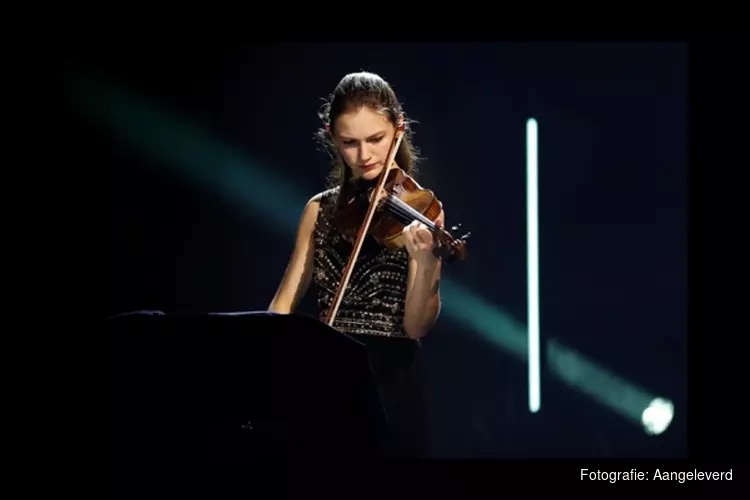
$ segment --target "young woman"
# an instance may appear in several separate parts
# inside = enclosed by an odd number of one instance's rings
[[[421,223],[415,222],[405,228],[402,235],[404,247],[389,251],[369,236],[364,242],[333,325],[338,330],[353,336],[368,346],[374,374],[392,433],[392,453],[400,455],[417,456],[425,454],[423,410],[424,406],[419,363],[419,340],[426,336],[437,319],[440,309],[439,287],[442,260],[433,254],[433,234]],[[280,313],[292,313],[312,281],[317,285],[318,316],[323,320],[331,306],[352,249],[352,240],[337,228],[336,216],[341,207],[355,195],[374,185],[383,170],[399,119],[404,119],[406,130],[395,158],[396,165],[411,176],[418,156],[412,145],[411,132],[403,110],[391,86],[377,74],[360,72],[346,75],[338,84],[319,114],[324,124],[317,134],[333,161],[330,189],[316,195],[307,204],[302,214],[291,258],[269,310]],[[442,225],[444,217],[442,212],[437,222]]]

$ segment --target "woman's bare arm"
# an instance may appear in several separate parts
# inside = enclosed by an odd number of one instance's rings
[[[442,267],[442,261],[432,255],[432,244],[428,244],[422,251],[422,255],[428,255],[419,260],[413,257],[409,258],[409,266],[407,290],[404,319],[404,330],[411,339],[419,339],[426,336],[437,320],[441,309],[440,282]],[[444,224],[445,215],[442,211],[437,220],[440,224]]]
[[[268,310],[274,312],[287,314],[293,312],[308,288],[312,274],[314,250],[314,232],[320,201],[320,195],[316,195],[307,204],[304,209],[299,223],[295,244],[288,264],[280,284]]]

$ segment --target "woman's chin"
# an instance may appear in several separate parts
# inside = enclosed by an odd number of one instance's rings
[[[366,180],[373,180],[377,178],[380,174],[382,171],[382,167],[377,167],[379,168],[376,168],[365,171],[362,172],[362,178]]]

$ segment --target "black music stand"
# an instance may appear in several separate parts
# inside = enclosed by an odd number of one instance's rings
[[[104,322],[111,339],[114,459],[116,469],[125,474],[135,466],[189,463],[238,463],[263,458],[331,455],[342,456],[378,456],[386,427],[385,417],[371,373],[365,346],[351,338],[310,317],[260,312],[171,316],[152,311],[119,315]]]

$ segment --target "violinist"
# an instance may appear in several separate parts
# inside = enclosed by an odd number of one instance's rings
[[[280,313],[292,313],[312,282],[316,287],[319,316],[322,321],[330,311],[351,255],[361,217],[353,227],[340,216],[357,204],[363,207],[359,213],[363,216],[367,208],[366,193],[375,186],[385,166],[399,126],[403,132],[394,157],[395,167],[412,177],[418,159],[404,111],[392,87],[378,75],[360,71],[343,77],[319,112],[322,125],[316,136],[330,155],[333,165],[328,189],[312,197],[303,211],[290,260],[269,310]],[[440,311],[440,282],[442,259],[434,252],[437,242],[425,219],[409,221],[398,229],[400,245],[386,245],[370,236],[364,237],[336,312],[332,325],[335,329],[351,335],[368,346],[374,375],[393,435],[393,452],[400,455],[416,456],[424,454],[424,427],[420,356],[420,342],[435,324]],[[441,207],[433,221],[435,226],[441,228],[445,217]]]

